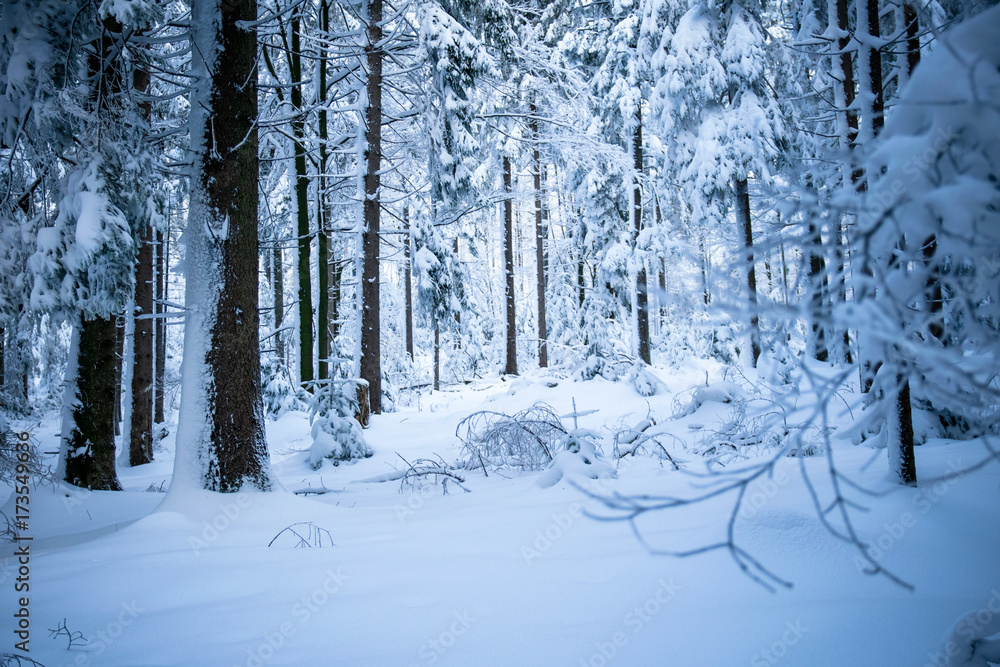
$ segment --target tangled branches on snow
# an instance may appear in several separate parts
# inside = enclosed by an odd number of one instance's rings
[[[555,456],[557,444],[568,435],[559,417],[549,405],[537,403],[513,416],[491,411],[482,411],[474,413],[461,421],[456,428],[456,435],[463,443],[464,468],[481,467],[487,474],[487,466],[498,468],[515,468],[527,470],[538,470],[549,464]]]

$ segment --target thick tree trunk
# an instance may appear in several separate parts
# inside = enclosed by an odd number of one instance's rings
[[[404,314],[405,320],[405,344],[407,352],[412,362],[414,358],[413,332],[412,274],[411,255],[412,238],[410,231],[409,208],[405,206],[403,212],[404,236],[404,290],[405,310]]]
[[[750,314],[750,331],[752,366],[756,368],[761,351],[758,311],[753,237],[750,212],[748,183],[746,179],[735,179],[736,204],[735,208],[737,223],[741,229],[746,253],[745,257],[748,294],[748,302]]]
[[[537,111],[536,106],[532,103],[529,108],[530,116],[529,127],[532,134],[533,148],[533,181],[535,196],[536,277],[538,346],[538,363],[540,368],[548,367],[547,342],[547,331],[545,294],[546,282],[546,260],[544,246],[547,231],[543,221],[542,167],[540,158],[538,122],[536,117]]]
[[[218,6],[194,4],[195,42],[206,49],[218,45],[212,65],[202,82],[204,99],[201,124],[191,132],[195,156],[188,262],[188,302],[197,307],[185,328],[185,350],[205,357],[185,359],[185,391],[179,428],[174,485],[193,483],[211,491],[232,492],[248,489],[271,490],[273,484],[264,433],[259,352],[258,273],[258,116],[256,79],[257,33],[244,27],[257,19],[256,0],[234,0]]]
[[[636,268],[636,301],[637,349],[640,359],[647,364],[651,363],[649,332],[647,274],[644,261],[638,261]],[[643,150],[641,110],[636,110],[636,125],[633,135],[633,152],[635,176],[633,187],[633,204],[632,208],[633,224],[633,249],[642,228],[642,196],[640,179],[643,172]]]
[[[505,374],[512,375],[517,375],[517,356],[515,300],[514,261],[513,242],[512,179],[512,168],[510,159],[506,154],[503,158],[504,210],[504,266],[505,288],[506,324],[506,353]]]
[[[368,0],[366,59],[367,71],[366,147],[365,151],[366,171],[364,179],[365,197],[363,205],[364,226],[363,237],[363,253],[360,376],[368,382],[371,414],[381,414],[380,312],[380,189],[382,100],[382,36],[383,0]]]
[[[290,72],[292,81],[291,98],[294,116],[291,123],[291,128],[294,144],[295,187],[298,245],[298,288],[300,360],[300,383],[311,392],[314,378],[313,333],[313,315],[311,277],[311,236],[308,206],[308,179],[304,133],[305,119],[302,98],[302,79],[300,33],[300,8],[293,15],[291,26],[291,52],[289,56]]]
[[[115,362],[118,337],[117,316],[81,319],[77,325],[74,337],[76,352],[76,377],[71,389],[74,393],[70,415],[69,432],[65,434],[64,480],[73,485],[88,489],[121,490],[115,467],[115,420],[117,379]]]

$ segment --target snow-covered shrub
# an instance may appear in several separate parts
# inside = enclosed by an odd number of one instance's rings
[[[315,469],[321,467],[323,460],[328,458],[336,466],[339,462],[371,457],[373,452],[365,440],[360,424],[354,416],[358,408],[356,383],[352,381],[328,381],[321,384],[314,398],[311,413],[313,442],[308,459],[309,464]]]
[[[513,416],[491,411],[480,411],[468,416],[459,423],[455,433],[463,442],[463,466],[469,469],[482,467],[485,472],[487,468],[514,468],[526,470],[539,470],[550,463],[567,433],[559,417],[549,405],[537,403]]]
[[[694,387],[684,392],[679,393],[673,398],[674,419],[679,419],[691,415],[705,404],[711,402],[723,404],[730,404],[738,400],[745,400],[746,396],[742,388],[733,382],[723,381],[701,386]]]
[[[594,432],[584,429],[574,429],[566,434],[556,445],[554,459],[538,480],[539,487],[547,488],[566,478],[584,478],[595,479],[615,476],[615,469],[603,460],[596,442],[597,437]]]
[[[662,384],[658,378],[650,371],[648,366],[641,362],[637,362],[628,373],[626,377],[639,394],[646,397],[656,394],[658,390],[662,388]]]
[[[263,367],[264,384],[262,392],[264,401],[265,414],[272,419],[276,419],[287,412],[302,409],[307,405],[304,399],[303,392],[297,390],[293,385],[286,369],[268,364]]]

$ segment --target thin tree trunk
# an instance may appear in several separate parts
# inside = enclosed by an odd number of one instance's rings
[[[503,156],[504,212],[504,263],[506,318],[506,355],[505,374],[512,375],[517,375],[516,320],[515,313],[515,294],[513,238],[512,183],[512,168],[509,156]]]
[[[810,312],[813,337],[812,344],[813,356],[817,361],[826,362],[829,357],[826,335],[827,310],[826,305],[826,274],[825,259],[822,252],[822,242],[820,230],[814,222],[810,221],[808,225],[809,245],[809,268]]]
[[[6,331],[4,327],[0,327],[0,392],[4,389],[6,384],[5,375],[5,337]]]
[[[153,236],[151,227],[147,224],[143,229],[135,272],[135,315],[132,346],[133,350],[131,388],[131,417],[129,433],[129,462],[131,466],[141,465],[152,461],[153,392],[154,377],[153,302],[154,291],[153,278]]]
[[[161,423],[165,422],[164,411],[164,389],[166,350],[166,322],[163,316],[166,314],[167,286],[169,264],[168,251],[169,229],[167,234],[160,230],[156,232],[157,269],[156,274],[156,300],[155,311],[157,315],[154,328],[156,341],[155,345],[154,386],[155,395],[154,404],[154,423]]]
[[[434,358],[433,381],[433,388],[436,392],[440,390],[440,326],[437,318],[435,315],[434,324]]]
[[[546,273],[544,243],[546,236],[546,230],[543,220],[542,190],[541,177],[542,167],[540,158],[538,122],[536,116],[537,110],[533,102],[529,108],[530,117],[529,122],[529,128],[532,134],[533,150],[533,182],[535,193],[536,278],[537,306],[538,352],[538,363],[540,368],[548,367],[547,348],[547,330],[545,292],[546,280]]]
[[[274,309],[273,315],[276,344],[276,352],[279,362],[282,366],[286,366],[284,337],[281,331],[283,325],[284,309],[284,275],[283,252],[279,240],[275,238],[272,250],[272,282]]]
[[[115,353],[113,358],[113,362],[115,366],[114,409],[114,432],[116,436],[121,435],[122,409],[122,385],[124,357],[125,327],[125,322],[123,318],[117,316],[113,318],[116,324],[116,336]]]
[[[381,414],[380,313],[380,273],[379,269],[380,243],[380,193],[382,98],[382,70],[383,52],[381,48],[383,8],[383,0],[368,0],[366,59],[367,71],[366,147],[365,151],[366,171],[364,179],[365,195],[363,206],[364,225],[363,238],[363,254],[360,375],[369,383],[371,414]]]
[[[308,206],[308,177],[306,161],[304,132],[305,118],[302,99],[302,75],[300,41],[300,9],[296,9],[292,19],[291,30],[290,74],[292,79],[291,98],[294,116],[290,124],[294,143],[295,188],[297,219],[298,251],[298,290],[300,349],[300,380],[303,386],[311,391],[314,377],[313,334],[313,315],[310,258],[311,252],[311,236]]]
[[[405,300],[405,338],[406,350],[412,362],[414,358],[413,333],[412,275],[411,254],[412,237],[410,232],[409,207],[404,207],[403,213],[404,235],[404,252],[405,274],[404,280]]]
[[[144,219],[135,271],[135,305],[132,350],[131,401],[129,439],[129,463],[133,466],[149,463],[153,458],[152,438],[154,411],[155,365],[155,339],[154,330],[156,310],[155,297],[154,232],[148,220]],[[136,68],[133,74],[133,88],[142,95],[148,91],[151,79],[149,72],[141,68]],[[141,101],[138,107],[145,121],[150,121],[151,105],[150,101]]]
[[[750,313],[750,331],[752,366],[756,368],[761,349],[758,313],[754,251],[753,237],[750,212],[748,183],[746,179],[735,179],[736,203],[735,210],[738,224],[741,228],[746,254],[746,270],[748,294],[748,301]]]
[[[326,45],[320,42],[319,47],[317,102],[319,106],[318,116],[319,148],[319,175],[317,192],[318,276],[317,330],[318,364],[318,376],[321,381],[330,378],[329,361],[332,353],[329,332],[329,261],[328,248],[330,243],[329,230],[329,214],[327,183],[327,157],[328,123],[326,106],[327,94],[327,71]],[[327,0],[320,0],[320,26],[323,37],[327,38],[329,27],[329,6]]]
[[[637,348],[640,359],[647,364],[651,364],[649,333],[647,275],[644,261],[638,261],[636,269],[636,309],[637,331]],[[642,196],[640,179],[643,172],[643,157],[641,109],[636,110],[636,125],[633,135],[633,152],[635,176],[633,188],[633,249],[635,249],[637,239],[642,227]]]

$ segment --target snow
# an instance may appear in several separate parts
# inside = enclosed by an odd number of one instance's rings
[[[858,552],[829,534],[817,521],[801,471],[808,471],[822,496],[828,457],[779,457],[773,471],[750,484],[734,528],[740,545],[794,588],[769,592],[744,575],[723,550],[680,559],[651,554],[623,522],[593,520],[609,511],[588,493],[686,497],[705,489],[704,459],[676,441],[693,441],[728,418],[738,398],[754,398],[744,382],[724,378],[721,367],[693,361],[682,370],[644,369],[660,383],[657,394],[643,398],[628,382],[574,381],[547,374],[518,378],[514,385],[497,379],[424,395],[422,405],[375,417],[365,435],[373,457],[313,471],[307,459],[312,440],[307,415],[290,411],[267,425],[273,469],[283,488],[329,490],[322,495],[296,496],[289,492],[219,494],[188,488],[177,494],[146,492],[169,478],[175,444],[173,431],[151,464],[120,470],[125,492],[89,492],[62,486],[38,486],[31,491],[31,657],[46,665],[609,665],[945,665],[949,637],[967,647],[971,627],[980,635],[997,630],[1000,582],[995,541],[1000,518],[996,464],[957,479],[936,479],[982,458],[981,444],[933,439],[916,450],[921,486],[902,489],[886,479],[884,455],[835,435],[831,442],[841,472],[877,495],[853,497],[868,509],[853,518],[871,556],[914,587],[913,591],[862,571],[868,565]],[[541,401],[577,421],[555,468],[539,472],[459,470],[470,492],[435,486],[400,494],[400,457],[458,459],[461,444],[455,436],[457,422],[480,408],[512,414]],[[723,539],[732,499],[721,497],[674,512],[643,514],[636,525],[651,549],[681,550]],[[642,453],[614,461],[610,434],[632,427],[674,436],[662,440],[683,471]],[[65,636],[51,640],[46,631],[64,620],[91,643],[67,651]],[[4,544],[2,586],[12,586],[14,545]],[[54,425],[36,430],[43,451],[51,451],[59,438]],[[691,396],[699,403],[693,413],[673,420],[674,406]],[[306,547],[283,530],[293,525],[318,546]],[[831,414],[835,426],[847,423],[847,407]],[[588,475],[587,457],[604,470]],[[731,474],[753,458],[726,467]],[[2,509],[11,517],[13,498]]]

